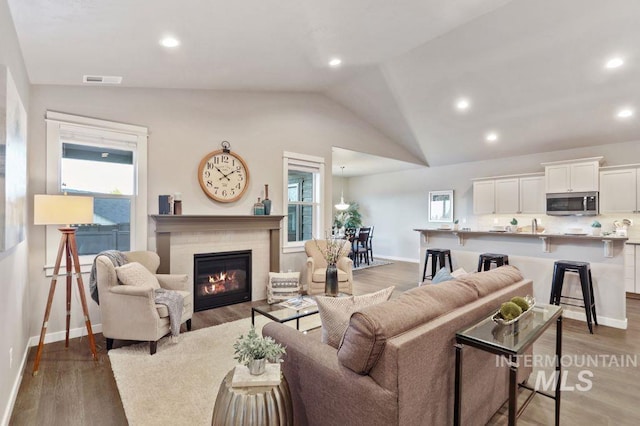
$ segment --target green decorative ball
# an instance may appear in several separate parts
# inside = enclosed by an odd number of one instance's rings
[[[529,309],[529,307],[530,307],[528,303],[523,297],[517,297],[519,296],[511,298],[511,302],[512,302],[519,306],[523,312]]]
[[[513,302],[509,301],[502,304],[500,310],[502,317],[506,320],[511,320],[516,318],[522,314],[522,310],[520,306]]]

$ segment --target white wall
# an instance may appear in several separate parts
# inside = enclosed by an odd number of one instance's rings
[[[322,95],[306,93],[262,93],[55,86],[36,86],[32,87],[32,101],[30,130],[33,142],[30,157],[32,168],[30,179],[32,193],[42,193],[45,189],[45,111],[50,110],[145,126],[149,128],[148,214],[158,214],[157,195],[181,192],[183,199],[183,214],[249,214],[258,197],[263,197],[264,184],[270,184],[270,197],[273,201],[273,214],[282,214],[282,152],[287,151],[323,157],[326,162],[326,201],[332,201],[331,147],[336,146],[404,160],[411,158],[408,153],[347,110]],[[251,183],[247,194],[239,202],[227,204],[216,203],[207,198],[198,185],[197,166],[207,152],[219,149],[221,140],[229,140],[232,149],[244,158],[249,167]],[[32,243],[30,248],[29,265],[33,286],[38,289],[29,300],[35,314],[30,319],[30,330],[32,337],[38,333],[47,295],[44,289],[49,285],[42,269],[44,262],[44,229],[32,226]],[[54,302],[48,332],[64,331],[64,292],[58,292]],[[306,256],[302,254],[282,256],[281,269],[303,270]],[[72,307],[72,328],[82,329],[81,308],[75,303]],[[92,324],[99,324],[100,320],[97,304],[89,300]],[[149,249],[155,248],[154,223],[149,221]],[[331,204],[326,203],[325,228],[330,228],[332,213]]]
[[[351,200],[359,202],[364,223],[375,225],[374,247],[377,256],[417,261],[419,260],[419,237],[413,228],[430,228],[438,225],[428,223],[428,191],[454,189],[454,214],[456,218],[464,218],[473,229],[492,222],[495,217],[505,226],[513,215],[490,215],[478,217],[473,215],[472,194],[472,178],[539,172],[545,171],[540,163],[544,162],[601,156],[605,156],[602,166],[640,163],[640,141],[631,142],[568,150],[542,153],[531,155],[437,167],[416,169],[392,173],[350,178],[348,185]],[[561,226],[562,223],[574,223],[578,226],[592,222],[587,218],[570,218],[558,219],[543,215],[537,215],[545,225]],[[640,229],[640,214],[627,215],[638,224],[635,228]],[[528,224],[533,215],[519,215],[522,224]],[[605,219],[613,221],[608,215]]]
[[[29,293],[27,273],[27,257],[29,246],[29,237],[27,233],[27,239],[16,246],[4,252],[0,252],[0,285],[2,289],[2,297],[0,297],[0,425],[8,422],[9,411],[14,400],[20,375],[20,366],[26,354],[31,306],[28,297]],[[30,86],[16,34],[6,0],[1,0],[0,5],[0,64],[7,66],[10,71],[17,88],[25,109],[29,111],[29,97]],[[11,367],[8,354],[13,347],[13,360]]]

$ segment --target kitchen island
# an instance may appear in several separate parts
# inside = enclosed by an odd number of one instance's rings
[[[534,297],[543,304],[549,301],[554,262],[558,260],[576,260],[590,262],[594,286],[598,324],[623,329],[627,328],[624,274],[624,246],[628,238],[612,235],[601,236],[540,233],[506,232],[432,229],[414,229],[420,233],[420,258],[419,281],[421,281],[425,257],[425,253],[428,248],[451,249],[454,269],[462,267],[468,272],[476,271],[479,254],[489,252],[509,255],[509,263],[519,269],[525,277],[534,280]],[[562,295],[581,298],[582,294],[577,274],[566,273]],[[585,321],[584,308],[565,306],[564,317]]]

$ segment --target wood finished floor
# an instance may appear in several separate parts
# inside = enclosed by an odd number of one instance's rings
[[[99,357],[98,363],[92,361],[86,337],[71,340],[69,349],[65,349],[63,341],[45,345],[38,377],[31,376],[36,348],[30,350],[24,375],[10,421],[10,425],[127,425],[126,419],[112,371],[102,335],[96,335]],[[593,388],[587,392],[564,392],[562,398],[561,425],[640,425],[639,393],[640,389],[640,368],[599,366],[593,369]],[[585,323],[564,319],[563,354],[570,354],[636,356],[640,363],[640,300],[627,299],[628,330],[620,330],[601,326],[597,328],[594,335],[589,335]],[[354,294],[361,294],[371,292],[392,285],[396,286],[395,295],[415,286],[419,274],[417,264],[396,262],[389,265],[354,271]],[[193,318],[193,330],[249,317],[251,302],[196,313]],[[553,401],[537,395],[520,418],[520,425],[553,425]],[[551,327],[535,345],[535,354],[554,354],[555,328]],[[492,425],[508,424],[504,409],[491,420]],[[578,372],[587,368],[569,367],[569,384],[576,384]],[[116,342],[116,347],[128,342]],[[519,398],[527,397],[523,391]]]

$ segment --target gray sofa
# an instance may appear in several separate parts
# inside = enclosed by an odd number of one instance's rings
[[[291,389],[295,425],[444,425],[453,423],[455,363],[455,332],[484,318],[513,296],[533,294],[532,281],[524,279],[518,270],[510,265],[489,271],[471,274],[444,283],[414,288],[389,301],[363,309],[353,314],[339,349],[321,343],[317,333],[303,334],[283,324],[268,323],[262,333],[287,346],[283,371]],[[462,420],[465,425],[484,425],[508,398],[508,370],[503,363],[497,365],[496,356],[470,347],[464,347]],[[521,367],[519,381],[526,380],[531,370]]]

